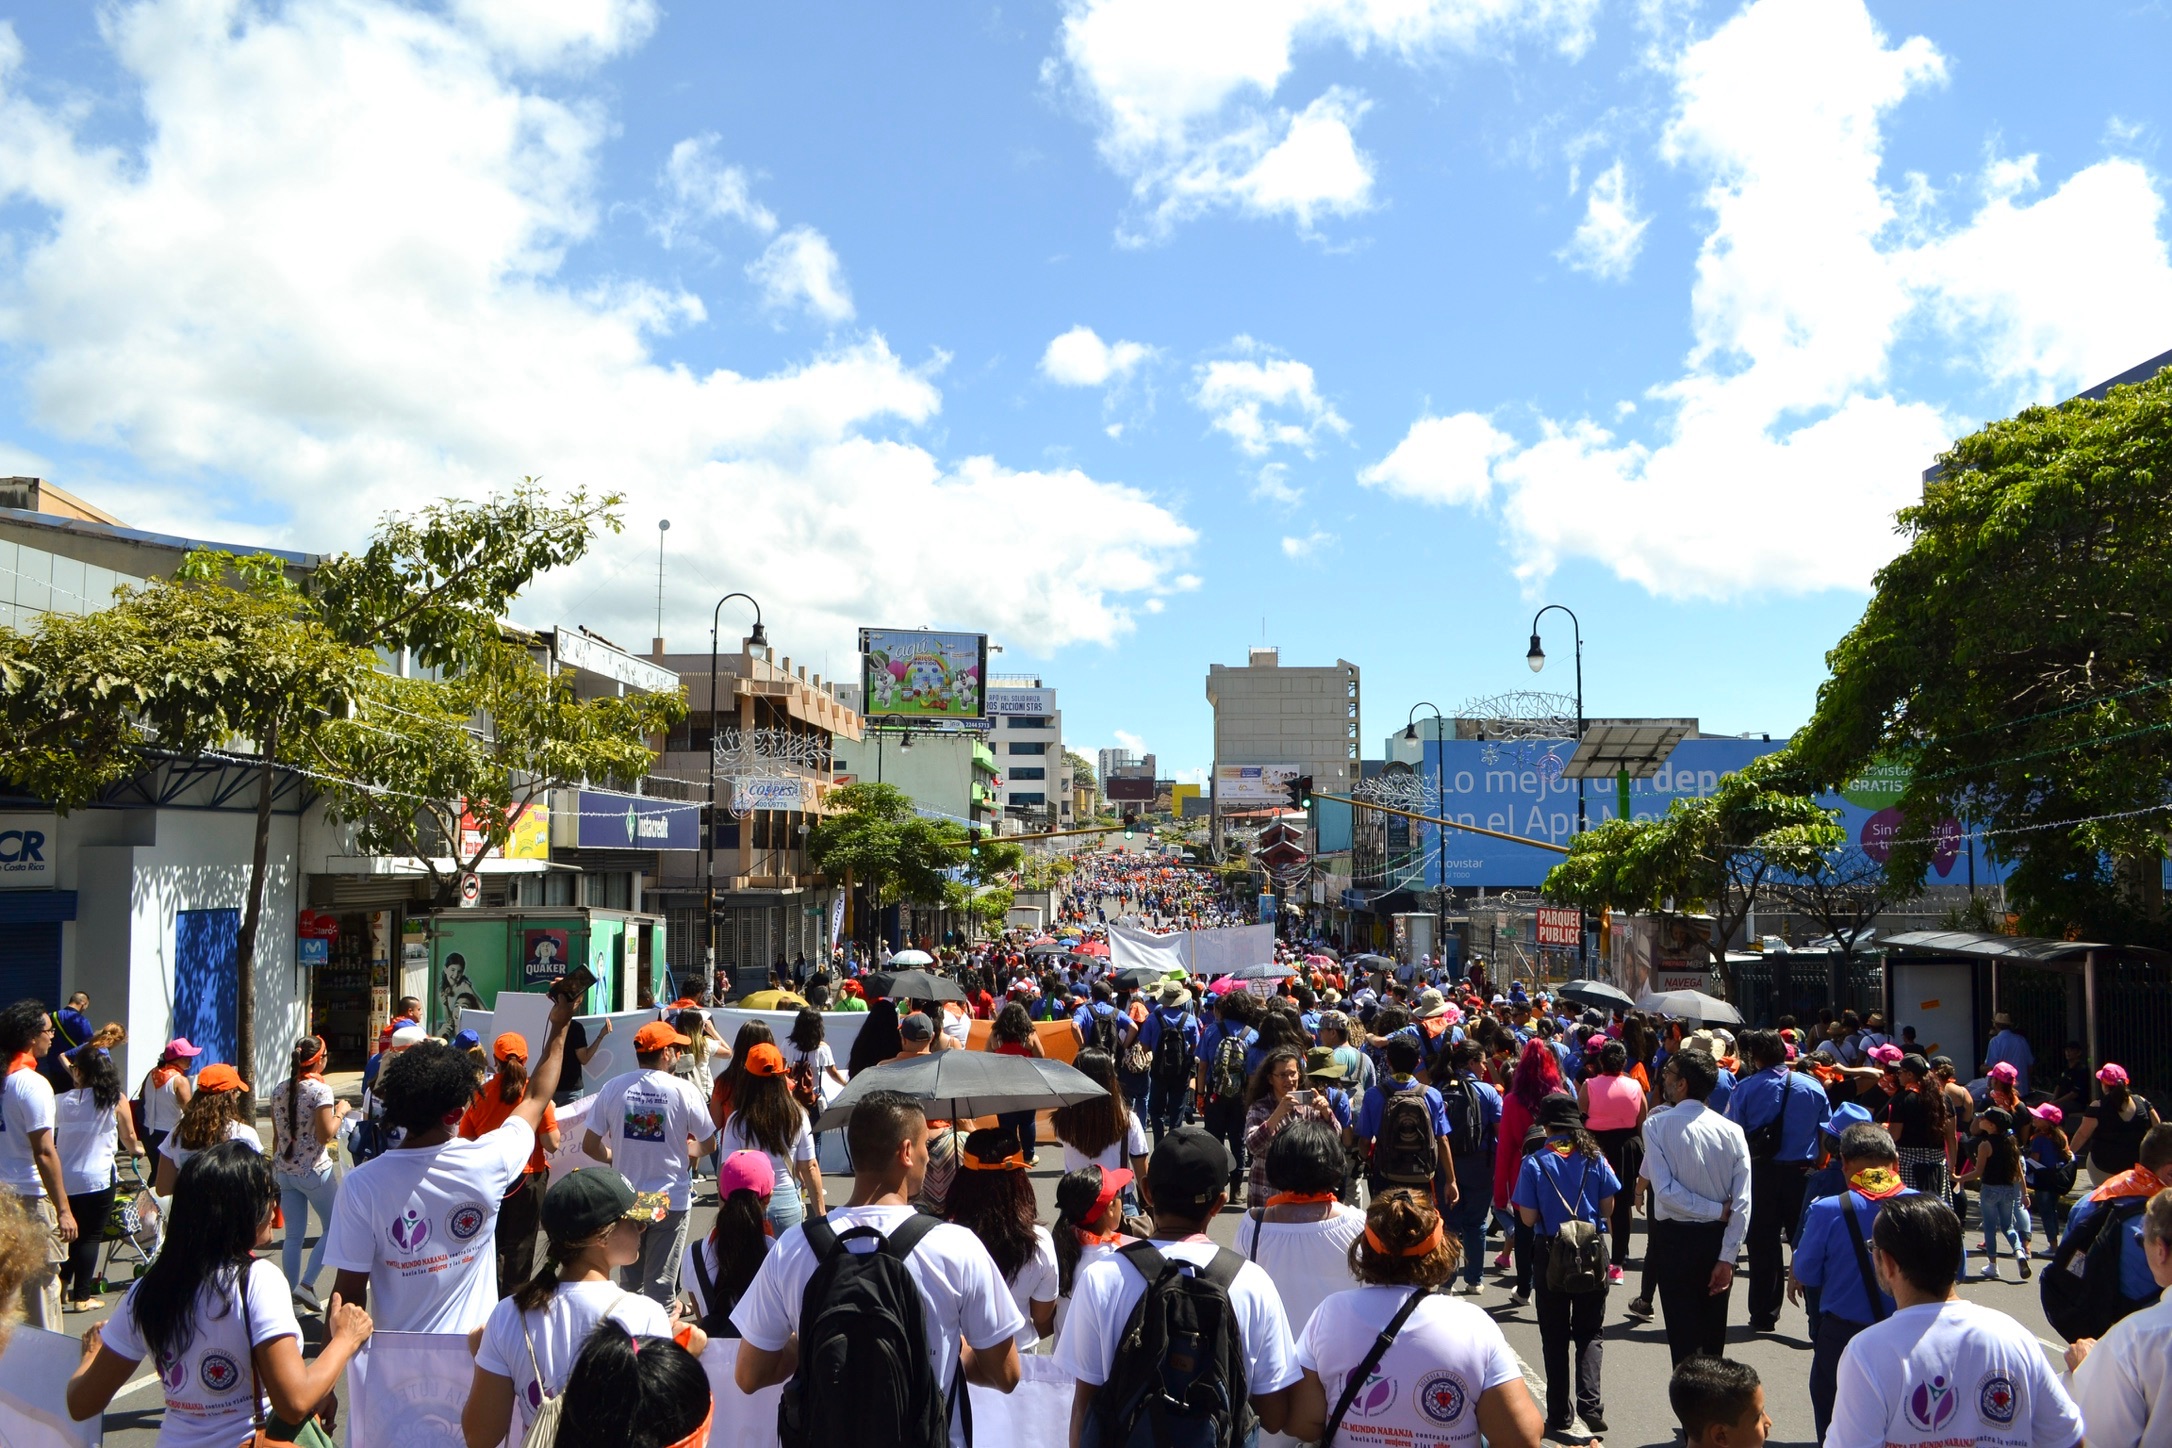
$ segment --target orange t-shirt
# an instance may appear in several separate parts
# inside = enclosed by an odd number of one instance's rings
[[[463,1115],[457,1134],[464,1139],[476,1139],[496,1128],[509,1118],[516,1104],[502,1101],[494,1087],[494,1079],[485,1083]],[[543,1173],[548,1169],[547,1157],[541,1141],[542,1132],[556,1130],[558,1124],[553,1104],[546,1102],[536,1145],[523,1174]]]

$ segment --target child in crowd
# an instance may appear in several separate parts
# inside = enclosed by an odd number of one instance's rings
[[[1698,1356],[1686,1359],[1674,1371],[1668,1390],[1670,1403],[1680,1423],[1687,1448],[1762,1448],[1772,1427],[1758,1373],[1746,1363],[1734,1359]]]
[[[1992,1106],[1977,1115],[1972,1127],[1973,1152],[1970,1161],[1956,1177],[1956,1185],[1973,1185],[1980,1191],[1979,1210],[1986,1259],[1980,1276],[1985,1280],[1996,1280],[1999,1239],[2010,1245],[2019,1263],[2020,1277],[2025,1280],[2033,1275],[2028,1244],[2032,1232],[2022,1201],[2023,1186],[2020,1144],[2012,1132],[2013,1118],[2005,1108]]]
[[[2045,1226],[2049,1248],[2055,1250],[2064,1232],[2067,1215],[2066,1194],[2072,1190],[2076,1177],[2076,1161],[2063,1125],[2063,1110],[2049,1103],[2030,1108],[2024,1126],[2024,1170],[2035,1220]]]

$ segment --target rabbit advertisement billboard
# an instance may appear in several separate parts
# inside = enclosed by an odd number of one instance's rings
[[[984,719],[987,639],[985,634],[875,628],[860,630],[860,645],[863,661],[863,716],[871,720],[977,722]]]

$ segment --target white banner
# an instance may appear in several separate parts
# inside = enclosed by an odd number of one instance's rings
[[[475,1363],[464,1334],[428,1334],[377,1330],[347,1367],[348,1442],[355,1445],[384,1445],[388,1448],[466,1448],[460,1420],[472,1380]]]
[[[734,1368],[739,1344],[736,1339],[711,1339],[701,1355],[701,1363],[709,1381],[714,1409],[709,1441],[718,1448],[778,1448],[777,1420],[783,1385],[774,1385],[749,1396],[739,1391],[734,1380]]]
[[[1055,1357],[1030,1354],[1021,1357],[1021,1379],[1011,1394],[969,1384],[975,1442],[1011,1448],[1068,1448],[1074,1381],[1058,1369]]]
[[[1274,955],[1274,926],[1261,925],[1156,935],[1118,925],[1110,927],[1111,969],[1117,972],[1134,965],[1164,970],[1175,969],[1212,978],[1250,965],[1271,963]]]
[[[1109,937],[1111,947],[1110,970],[1121,971],[1136,967],[1152,969],[1162,973],[1187,970],[1186,935],[1182,933],[1159,936],[1117,925],[1110,928]]]
[[[21,1326],[15,1330],[0,1361],[0,1443],[12,1448],[94,1448],[104,1442],[100,1415],[79,1423],[69,1417],[65,1403],[66,1386],[82,1359],[82,1346],[75,1337]]]

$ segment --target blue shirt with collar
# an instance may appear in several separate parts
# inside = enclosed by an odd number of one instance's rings
[[[1851,1189],[1812,1203],[1805,1209],[1803,1226],[1791,1262],[1796,1277],[1805,1287],[1819,1290],[1819,1312],[1864,1325],[1880,1320],[1863,1283],[1863,1274],[1849,1230],[1845,1204],[1852,1202],[1857,1225],[1867,1246],[1881,1203]],[[1889,1315],[1895,1308],[1894,1298],[1880,1291],[1885,1313]],[[1896,1196],[1916,1195],[1913,1189],[1903,1188]]]
[[[1725,1115],[1737,1085],[1735,1073],[1721,1066],[1717,1071],[1717,1079],[1705,1103],[1709,1109]]]
[[[1082,1040],[1089,1038],[1095,1016],[1112,1017],[1119,1015],[1113,1003],[1093,1001],[1082,1007],[1072,1014],[1071,1021]]]
[[[1491,1153],[1497,1142],[1499,1124],[1502,1118],[1503,1100],[1499,1091],[1470,1072],[1464,1072],[1460,1074],[1464,1087],[1477,1104],[1484,1129],[1483,1134],[1484,1144],[1477,1155],[1483,1156]]]
[[[1572,1149],[1565,1157],[1549,1145],[1541,1147],[1522,1159],[1511,1200],[1512,1206],[1537,1209],[1540,1219],[1534,1230],[1539,1237],[1552,1237],[1571,1219],[1595,1222],[1603,1233],[1608,1223],[1600,1212],[1600,1203],[1620,1192],[1620,1180],[1604,1157],[1592,1158]]]
[[[1830,1121],[1831,1107],[1823,1089],[1813,1078],[1790,1071],[1784,1064],[1750,1073],[1735,1084],[1724,1113],[1748,1133],[1780,1120],[1780,1143],[1774,1159],[1781,1162],[1810,1162],[1816,1159],[1819,1136]]]
[[[1990,1041],[1983,1059],[1983,1070],[1987,1076],[1991,1067],[2001,1063],[2011,1064],[2017,1071],[2016,1090],[2025,1096],[2030,1090],[2030,1072],[2035,1063],[2032,1050],[2024,1037],[2009,1027],[2001,1030]]]
[[[1173,1030],[1179,1033],[1188,1054],[1196,1056],[1202,1028],[1188,1010],[1182,1007],[1156,1006],[1139,1029],[1139,1043],[1150,1052],[1155,1051],[1164,1030]]]

